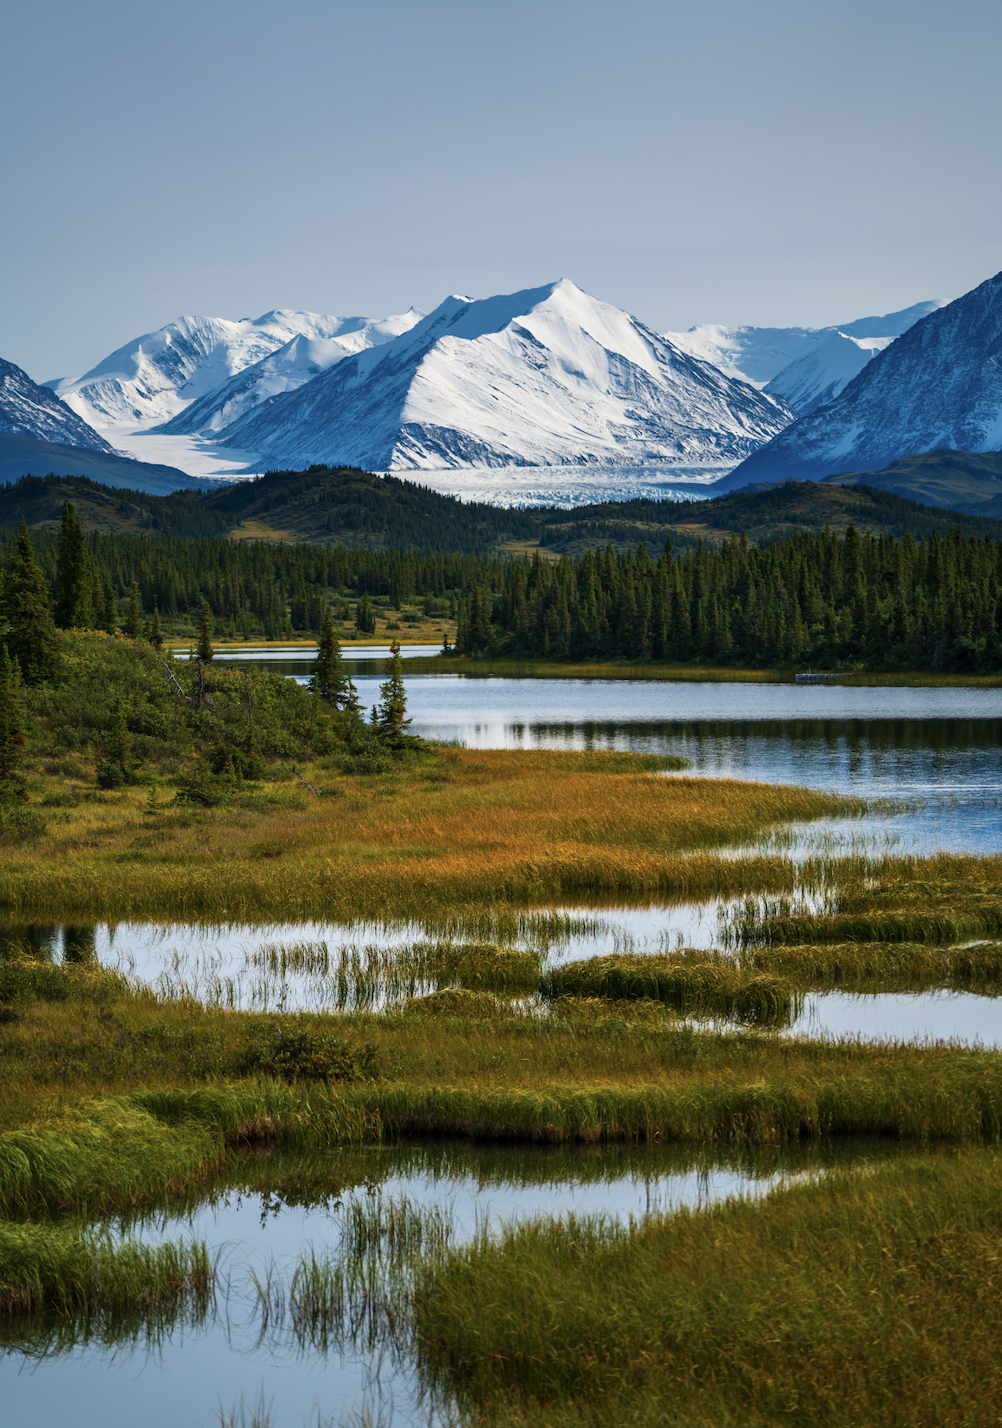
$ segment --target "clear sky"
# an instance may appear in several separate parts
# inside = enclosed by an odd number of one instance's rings
[[[39,0],[5,8],[1,62],[0,354],[39,380],[80,374],[116,347],[184,312],[243,318],[276,306],[379,316],[415,305],[429,309],[452,291],[484,296],[569,277],[597,297],[626,308],[660,331],[703,322],[825,325],[935,297],[952,299],[1002,268],[999,78],[1002,3],[991,0],[513,0],[172,0]]]

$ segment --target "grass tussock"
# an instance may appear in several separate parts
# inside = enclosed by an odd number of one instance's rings
[[[0,1313],[9,1319],[41,1314],[70,1319],[86,1319],[105,1332],[140,1320],[148,1325],[149,1319],[167,1312],[173,1324],[179,1311],[186,1311],[188,1322],[201,1322],[209,1309],[215,1273],[211,1257],[203,1243],[149,1246],[130,1241],[117,1245],[108,1232],[55,1224],[6,1224],[0,1224]]]
[[[531,994],[539,988],[542,953],[484,943],[436,941],[387,946],[343,944],[332,948],[325,942],[265,945],[251,954],[251,962],[279,979],[298,974],[313,978],[316,1000],[336,1012],[368,1011],[400,1005],[405,1001],[454,988],[508,995]]]
[[[983,941],[961,946],[941,947],[922,943],[856,942],[828,945],[784,945],[744,948],[738,956],[742,967],[791,981],[800,991],[842,990],[862,994],[888,992],[915,993],[932,990],[946,990],[996,996],[1002,993],[1002,941]]]
[[[676,954],[610,955],[572,962],[548,971],[541,982],[544,997],[601,997],[619,1000],[650,999],[667,1004],[681,1016],[717,1017],[749,1025],[786,1026],[801,1012],[802,1000],[791,989],[789,980],[763,971],[745,969],[720,958],[690,951]]]
[[[0,1212],[9,1216],[64,1212],[91,1216],[123,1211],[213,1180],[219,1174],[231,1146],[262,1142],[306,1148],[379,1138],[379,1118],[359,1105],[345,1105],[336,1093],[320,1086],[292,1088],[275,1083],[247,1081],[236,1085],[154,1090],[84,1103],[57,1120],[0,1134]]]
[[[867,1174],[840,1174],[773,1192],[764,1203],[731,1202],[622,1229],[596,1220],[540,1221],[427,1261],[416,1297],[417,1338],[426,1375],[481,1422],[552,1425],[662,1422],[757,1425],[964,1424],[995,1422],[1002,1393],[1002,1264],[998,1251],[1002,1212],[998,1155],[983,1152],[886,1164]]]

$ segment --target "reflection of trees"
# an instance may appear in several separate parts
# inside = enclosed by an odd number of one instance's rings
[[[67,963],[82,963],[94,960],[96,953],[96,927],[92,925],[66,925],[63,930],[63,960]]]
[[[29,956],[42,961],[52,962],[56,948],[59,929],[54,925],[18,924],[0,926],[0,958]]]

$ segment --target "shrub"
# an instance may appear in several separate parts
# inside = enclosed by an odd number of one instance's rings
[[[287,1082],[303,1080],[348,1082],[373,1074],[378,1050],[371,1041],[353,1047],[329,1033],[316,1031],[309,1027],[272,1024],[261,1038],[250,1044],[242,1064],[242,1070],[270,1075]]]

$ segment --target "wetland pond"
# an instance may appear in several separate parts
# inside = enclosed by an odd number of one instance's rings
[[[292,1428],[361,1421],[350,1416],[364,1410],[372,1423],[450,1424],[450,1407],[424,1392],[403,1304],[421,1259],[522,1218],[557,1215],[599,1216],[617,1225],[738,1195],[757,1196],[778,1185],[837,1166],[865,1166],[910,1152],[893,1141],[847,1140],[783,1147],[766,1152],[680,1147],[529,1148],[500,1150],[466,1145],[391,1145],[326,1154],[306,1161],[275,1153],[234,1158],[225,1183],[212,1193],[108,1226],[114,1237],[153,1243],[202,1241],[216,1264],[215,1287],[208,1304],[150,1332],[124,1327],[108,1332],[80,1326],[5,1328],[0,1377],[6,1420],[23,1428],[49,1428],[69,1417],[84,1428],[220,1428],[219,1422]],[[323,1293],[305,1291],[302,1264],[319,1270]]]
[[[7,1336],[0,1360],[0,1392],[11,1423],[47,1425],[67,1419],[104,1428],[216,1428],[220,1421],[252,1424],[260,1402],[277,1428],[333,1423],[363,1411],[378,1423],[446,1423],[450,1407],[426,1398],[396,1300],[421,1255],[528,1214],[598,1214],[619,1222],[738,1194],[757,1195],[784,1180],[910,1151],[894,1143],[841,1141],[789,1146],[769,1153],[656,1147],[494,1149],[444,1145],[390,1145],[302,1160],[254,1154],[234,1162],[220,1190],[110,1229],[148,1241],[202,1239],[219,1258],[215,1294],[205,1313],[112,1343],[89,1337]],[[423,666],[405,676],[413,733],[476,747],[604,749],[684,756],[695,775],[799,783],[879,801],[870,816],[775,831],[755,846],[789,854],[1002,852],[1002,689],[890,688],[439,675]],[[207,1002],[272,1011],[378,1007],[430,988],[398,967],[403,950],[440,932],[418,924],[321,924],[210,927],[131,924],[17,930],[53,960],[91,957],[169,993],[193,993]],[[537,953],[543,966],[612,952],[721,947],[741,904],[731,901],[643,907],[537,909],[519,916],[503,940]],[[914,995],[806,995],[783,1034],[1002,1044],[997,999],[960,992],[930,991]],[[335,1273],[339,1307],[321,1328],[295,1305],[296,1264],[312,1255]],[[376,703],[386,650],[344,649],[363,707]],[[310,673],[309,651],[221,652],[218,658],[257,663],[304,680]],[[800,902],[820,907],[822,894],[804,892]],[[405,657],[432,655],[434,647],[410,647]]]

